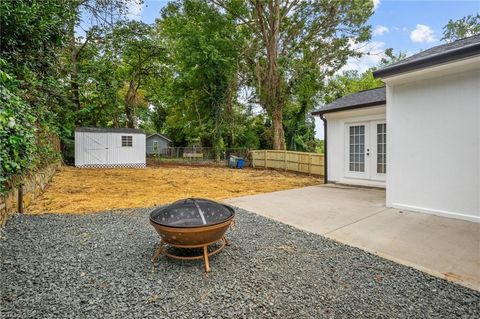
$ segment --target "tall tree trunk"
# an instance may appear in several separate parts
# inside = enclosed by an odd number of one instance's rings
[[[276,150],[284,150],[285,148],[285,141],[283,125],[283,108],[278,105],[274,110],[272,114],[273,139],[273,149]]]
[[[70,35],[70,39],[71,61],[71,67],[70,82],[72,98],[72,102],[74,107],[74,110],[78,112],[81,109],[80,98],[78,79],[78,55],[79,51],[77,47],[75,37],[74,25],[73,22],[69,29]]]
[[[125,96],[125,104],[124,102],[125,110],[125,114],[127,118],[127,127],[130,128],[134,128],[135,125],[134,120],[134,112],[136,93],[136,88],[135,83],[132,79],[129,83],[129,86],[127,92]]]
[[[236,73],[230,81],[229,81],[225,103],[225,111],[227,118],[230,122],[229,129],[229,139],[228,147],[232,148],[235,143],[235,125],[234,102],[234,94],[237,93],[237,76]]]
[[[214,150],[215,160],[217,163],[220,159],[220,142],[221,138],[220,125],[220,106],[217,104],[215,108],[215,123],[214,142]]]
[[[278,65],[278,55],[280,24],[280,1],[263,1],[257,0],[253,2],[255,9],[256,21],[260,28],[263,42],[266,48],[266,55],[267,63],[266,70],[263,71],[261,87],[262,91],[264,108],[271,114],[273,130],[273,149],[280,150],[285,149],[285,143],[283,125],[282,121],[283,117],[283,102],[282,81]]]
[[[285,149],[285,141],[283,125],[283,108],[281,80],[278,67],[278,53],[280,24],[280,1],[270,1],[268,5],[269,7],[270,15],[269,19],[270,33],[271,34],[268,53],[268,77],[270,100],[272,110],[273,142],[273,149],[277,150],[281,150]]]

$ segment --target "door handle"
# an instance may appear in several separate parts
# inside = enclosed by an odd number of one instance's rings
[[[368,148],[366,151],[366,155],[369,156],[369,154],[370,150]]]

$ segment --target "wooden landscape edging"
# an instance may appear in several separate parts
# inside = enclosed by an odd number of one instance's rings
[[[34,201],[43,191],[61,164],[60,162],[56,162],[45,167],[24,177],[21,183],[23,185],[11,189],[5,196],[0,196],[0,227],[3,227],[9,215],[16,212],[22,213],[24,209],[34,202]]]
[[[252,167],[258,167],[278,169],[282,169],[290,171],[298,172],[322,176],[324,175],[324,154],[312,153],[278,150],[253,150],[250,151],[252,163]]]

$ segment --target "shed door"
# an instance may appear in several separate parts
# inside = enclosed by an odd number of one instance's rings
[[[107,155],[108,149],[108,135],[104,133],[84,133],[84,141],[85,163],[86,165],[93,164],[97,165],[100,164],[108,164],[108,159]]]

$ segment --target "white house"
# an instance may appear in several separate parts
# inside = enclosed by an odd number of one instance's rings
[[[146,143],[144,131],[140,129],[118,128],[76,128],[75,133],[75,167],[97,167],[101,168],[122,167],[146,167]]]
[[[450,43],[434,47],[375,72],[374,76],[381,78],[387,87],[351,94],[317,110],[313,114],[321,116],[325,125],[326,181],[332,182],[386,187],[386,206],[391,207],[480,222],[480,34]]]

